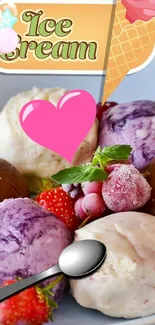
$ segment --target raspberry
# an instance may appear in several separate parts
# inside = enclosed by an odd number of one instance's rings
[[[151,193],[151,188],[149,184],[146,180],[136,168],[132,165],[119,164],[112,166],[115,168],[111,168],[111,172],[109,175],[107,180],[103,182],[102,193],[103,198],[107,207],[111,210],[115,212],[129,211],[138,209],[146,204],[146,202],[150,199]]]

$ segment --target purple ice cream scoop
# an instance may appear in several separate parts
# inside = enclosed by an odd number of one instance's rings
[[[105,146],[110,146],[120,144],[126,144],[131,145],[133,149],[131,158],[134,165],[139,169],[145,167],[155,156],[155,101],[141,100],[117,105],[104,113],[102,119],[100,123],[99,138],[99,144],[102,148]]]
[[[60,255],[64,248],[68,246],[72,241],[72,237],[68,229],[65,224],[32,200],[27,198],[20,198],[16,199],[9,199],[0,203],[0,285],[4,280],[13,279],[17,276],[23,278],[39,273],[57,264]],[[57,284],[53,291],[55,301],[59,302],[60,299],[66,286],[66,277],[58,284]],[[42,287],[54,280],[51,278],[42,283]]]

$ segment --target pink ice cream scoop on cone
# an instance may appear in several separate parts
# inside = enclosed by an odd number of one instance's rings
[[[125,7],[127,12],[126,13],[126,18],[131,22],[129,23],[133,23],[138,20],[147,21],[148,21],[155,17],[155,0],[122,0],[122,3]]]

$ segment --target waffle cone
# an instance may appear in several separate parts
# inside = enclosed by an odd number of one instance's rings
[[[104,103],[120,83],[130,70],[139,66],[145,62],[148,58],[152,52],[154,47],[155,41],[155,18],[147,22],[144,22],[139,20],[132,24],[126,19],[126,10],[119,0],[116,7],[114,23],[113,28],[112,38],[109,55],[107,69],[106,79],[104,89],[103,103]]]

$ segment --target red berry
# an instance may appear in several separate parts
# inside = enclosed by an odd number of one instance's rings
[[[145,205],[149,199],[151,195],[151,188],[149,184],[146,180],[136,168],[132,165],[119,164],[117,165],[111,166],[111,172],[108,177],[106,181],[103,182],[102,193],[103,198],[108,208],[113,211],[118,212],[136,210]]]
[[[76,215],[75,214],[74,208],[75,200],[70,197],[68,193],[65,192],[62,188],[63,187],[58,188],[43,192],[35,199],[38,203],[38,204],[52,212],[55,216],[63,221],[68,227],[71,231],[75,231],[79,226],[79,221]]]
[[[103,112],[104,112],[113,107],[119,104],[115,102],[105,102],[102,106],[102,103],[98,103],[97,106],[97,115],[96,115],[99,120],[102,118]]]
[[[82,184],[82,189],[85,195],[92,193],[95,193],[101,195],[102,191],[102,185],[103,183],[99,181],[94,181],[90,182],[88,181],[83,183]]]
[[[105,171],[109,174],[120,167],[121,167],[121,164],[120,163],[108,165],[105,167]]]
[[[95,193],[92,193],[85,196],[82,201],[82,208],[83,210],[87,215],[88,216],[95,218],[100,217],[102,215],[106,208],[105,204],[102,198],[102,197]]]
[[[82,220],[84,220],[88,217],[86,213],[83,211],[82,206],[82,202],[84,197],[80,197],[82,198],[79,198],[76,202],[74,207],[76,215]]]
[[[26,325],[41,325],[47,322],[48,321],[51,314],[51,308],[48,304],[45,297],[41,292],[41,289],[39,293],[38,294],[36,287],[32,287],[30,288],[25,290],[7,299],[0,303],[0,324],[6,325],[10,324],[11,325],[16,325],[21,322],[22,323]],[[0,287],[9,285],[14,283],[17,281],[11,280],[6,282]]]

